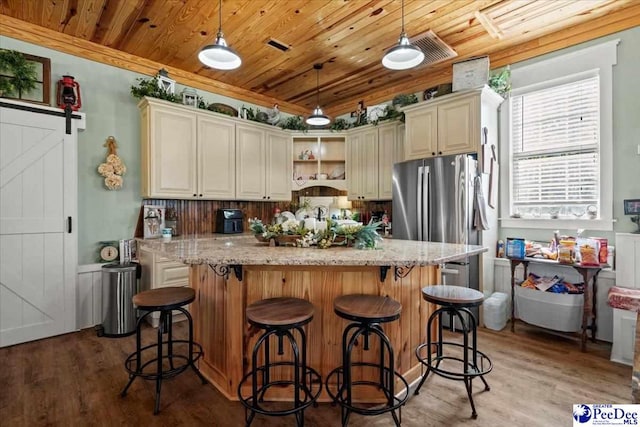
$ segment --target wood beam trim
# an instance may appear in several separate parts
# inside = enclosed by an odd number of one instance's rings
[[[491,37],[495,39],[501,39],[505,36],[500,29],[491,18],[480,11],[476,11],[475,16]]]
[[[268,107],[278,102],[281,110],[293,114],[308,114],[306,108],[268,96],[256,93],[163,64],[133,55],[65,34],[19,20],[0,13],[0,34],[90,60],[150,76],[155,75],[159,69],[165,68],[176,81],[182,84],[199,89]]]

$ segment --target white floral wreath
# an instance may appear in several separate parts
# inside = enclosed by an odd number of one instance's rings
[[[99,174],[104,177],[104,185],[110,190],[117,190],[123,187],[123,180],[122,175],[126,174],[126,166],[117,154],[117,144],[113,136],[109,136],[103,146],[108,147],[108,153],[105,163],[101,163],[97,169]]]

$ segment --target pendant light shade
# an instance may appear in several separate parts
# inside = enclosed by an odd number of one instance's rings
[[[385,54],[382,60],[383,66],[389,69],[396,70],[403,70],[415,67],[424,61],[424,54],[421,50],[410,43],[404,28],[404,0],[402,2],[402,27],[400,36],[397,45],[389,49]]]
[[[237,68],[241,65],[242,61],[238,54],[233,49],[229,48],[224,38],[221,26],[222,16],[222,0],[220,0],[219,7],[219,27],[214,45],[208,45],[202,48],[198,55],[198,59],[205,65],[218,70],[232,70]]]
[[[319,105],[319,72],[322,68],[322,64],[314,64],[314,69],[316,70],[317,78],[317,84],[316,95],[317,105],[310,116],[306,119],[306,123],[310,125],[317,126],[321,126],[326,125],[330,123],[330,118],[324,114],[322,110]]]

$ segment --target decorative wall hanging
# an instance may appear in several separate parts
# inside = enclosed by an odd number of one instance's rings
[[[122,176],[126,173],[126,166],[117,154],[117,144],[115,139],[113,136],[109,136],[103,146],[108,148],[108,152],[106,162],[99,165],[98,170],[99,174],[104,177],[104,185],[110,190],[117,190],[123,187],[123,180]]]

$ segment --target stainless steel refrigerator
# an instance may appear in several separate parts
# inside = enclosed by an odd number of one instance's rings
[[[473,227],[474,187],[474,180],[477,174],[477,161],[472,155],[452,155],[398,163],[394,165],[393,176],[392,222],[394,239],[412,240],[479,245],[481,241],[481,233]],[[446,263],[441,270],[443,285],[467,286],[474,289],[479,289],[479,256],[473,256],[461,261]],[[474,313],[478,319],[477,307]]]

